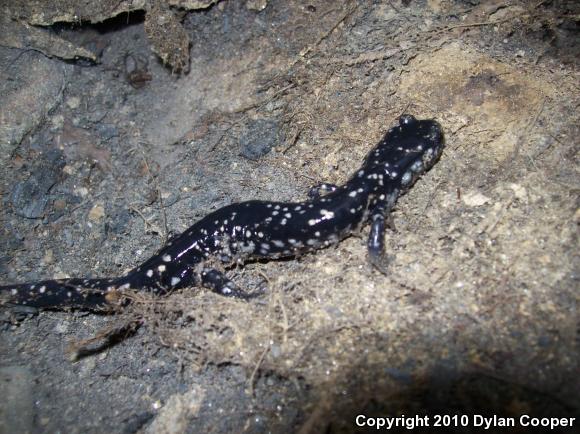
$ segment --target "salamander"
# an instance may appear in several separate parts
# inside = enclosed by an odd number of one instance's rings
[[[370,224],[367,246],[370,263],[381,270],[384,266],[384,237],[389,215],[399,197],[409,189],[421,174],[431,168],[441,155],[444,145],[444,138],[441,126],[435,120],[418,120],[410,115],[403,115],[368,154],[360,168],[341,186],[323,183],[310,189],[309,199],[299,202],[274,202],[254,200],[228,205],[209,214],[172,239],[153,256],[121,277],[88,279],[73,278],[0,286],[0,303],[55,309],[70,308],[89,310],[110,309],[122,302],[124,292],[144,290],[163,295],[184,287],[204,286],[224,296],[247,299],[249,295],[217,269],[252,259],[290,257],[323,248],[337,243],[365,225]]]

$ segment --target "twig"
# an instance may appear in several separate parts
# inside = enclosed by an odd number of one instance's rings
[[[150,222],[139,209],[132,205],[130,205],[129,208],[130,211],[134,211],[135,212],[141,217],[144,222],[146,227],[150,228],[158,233],[160,232],[158,227]]]
[[[253,385],[254,383],[255,377],[267,353],[269,352],[270,348],[269,344],[268,344],[261,354],[256,364],[248,381],[249,393],[251,395],[253,395],[254,391]]]
[[[425,215],[430,207],[436,192],[443,183],[443,181],[439,181],[435,186],[432,191],[428,198],[427,203],[423,210],[423,215]]]
[[[505,22],[509,21],[515,17],[510,17],[504,19],[492,21],[482,22],[469,23],[453,25],[454,26],[447,26],[442,29],[443,30],[452,30],[458,28],[478,27],[483,26],[499,24]]]
[[[235,110],[234,111],[233,113],[241,113],[258,107],[266,104],[270,102],[276,98],[279,95],[287,90],[291,89],[291,88],[295,87],[295,83],[290,83],[290,84],[286,86],[281,89],[277,90],[274,94],[263,100]]]
[[[149,175],[152,179],[155,185],[155,186],[159,200],[163,221],[164,229],[163,238],[163,244],[167,243],[169,230],[168,231],[167,219],[161,191],[157,178],[153,175],[149,165],[145,154],[140,143],[137,143],[138,146],[145,164],[146,169]]]
[[[534,116],[528,124],[518,139],[516,146],[514,150],[514,158],[518,156],[523,139],[530,133],[537,122],[545,104],[545,96],[540,102]]]
[[[352,6],[335,22],[333,26],[322,35],[319,38],[314,44],[310,45],[300,53],[300,58],[304,58],[312,51],[323,41],[343,22],[358,8],[358,4],[354,4],[354,6]]]
[[[304,129],[302,126],[301,128],[297,130],[293,136],[293,137],[288,146],[281,151],[282,154],[286,154],[292,147],[294,147],[297,142],[300,135]]]

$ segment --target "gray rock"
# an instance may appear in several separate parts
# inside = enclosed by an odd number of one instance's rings
[[[246,158],[254,161],[267,154],[276,144],[280,139],[280,127],[277,121],[262,119],[258,119],[250,123],[245,131],[240,138],[240,155]]]
[[[37,432],[34,428],[34,414],[33,387],[34,381],[31,371],[26,368],[18,366],[5,366],[0,369],[0,393],[3,402],[0,406],[0,419],[2,423],[0,426],[0,433],[28,433]]]
[[[13,50],[0,47],[0,64],[10,65],[19,71],[13,80],[0,79],[0,164],[8,161],[12,153],[26,135],[35,129],[58,104],[61,98],[61,91],[65,82],[65,72],[69,67],[32,51],[24,52],[20,55],[16,56]]]
[[[39,218],[43,216],[47,204],[49,200],[49,193],[51,188],[57,183],[60,178],[62,170],[65,166],[65,162],[61,152],[58,150],[51,150],[44,155],[44,157],[34,169],[28,179],[17,184],[14,188],[11,195],[11,200],[15,213],[23,217],[30,218]]]

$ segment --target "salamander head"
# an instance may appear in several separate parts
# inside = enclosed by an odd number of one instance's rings
[[[416,179],[436,162],[444,147],[444,138],[441,126],[435,120],[418,120],[411,115],[402,115],[399,119],[399,125],[390,129],[375,149],[371,152],[367,158],[366,164],[385,173],[391,180],[400,180],[401,187],[405,189],[411,186]]]

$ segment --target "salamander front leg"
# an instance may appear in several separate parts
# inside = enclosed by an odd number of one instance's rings
[[[308,193],[308,197],[311,199],[316,199],[323,195],[328,193],[330,192],[334,192],[338,187],[337,185],[328,183],[321,183],[311,188]]]
[[[206,268],[200,274],[202,285],[223,296],[232,297],[248,300],[251,296],[251,295],[242,290],[232,281],[216,269]]]
[[[385,218],[385,216],[381,213],[377,213],[372,216],[372,222],[367,245],[368,249],[369,262],[380,272],[386,276],[389,262],[384,250],[384,242],[385,230],[387,226],[394,229],[394,223],[390,217]]]

